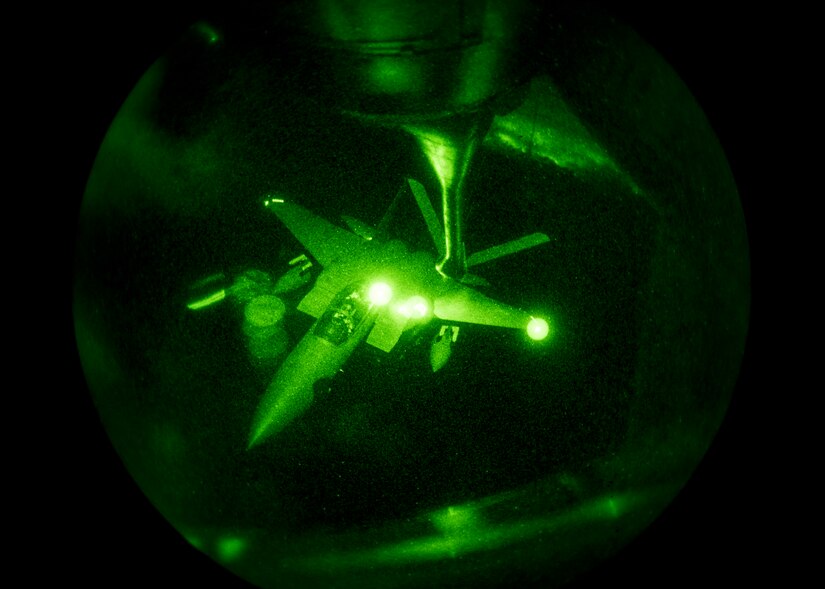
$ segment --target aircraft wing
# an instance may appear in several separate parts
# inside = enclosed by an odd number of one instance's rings
[[[338,260],[343,260],[358,255],[365,251],[367,241],[359,236],[331,223],[296,204],[284,202],[280,199],[270,199],[264,202],[268,209],[275,213],[288,229],[319,263],[323,268]]]
[[[451,321],[520,329],[525,329],[532,317],[524,311],[492,299],[466,286],[456,283],[450,290],[435,300],[433,312],[436,317],[445,321]]]

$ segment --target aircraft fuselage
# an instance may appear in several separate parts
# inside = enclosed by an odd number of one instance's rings
[[[257,409],[250,434],[249,448],[282,430],[307,409],[313,400],[315,383],[324,378],[333,378],[373,326],[379,309],[367,299],[365,284],[353,284],[342,290],[284,361],[265,393]]]

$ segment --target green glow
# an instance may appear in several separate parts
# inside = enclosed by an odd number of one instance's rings
[[[323,32],[338,41],[349,42],[361,42],[358,48],[362,51],[369,51],[372,45],[380,54],[384,47],[397,45],[396,40],[414,40],[424,32],[437,31],[443,12],[439,7],[417,2],[398,2],[394,0],[372,0],[355,2],[336,0],[317,0],[317,12]]]
[[[613,517],[617,517],[621,514],[620,503],[615,499],[613,497],[605,499],[605,512]]]
[[[225,273],[219,272],[208,276],[198,281],[192,285],[193,289],[197,288],[201,288],[213,283],[220,281],[226,278]]]
[[[477,533],[483,524],[482,520],[477,508],[470,505],[451,507],[434,513],[430,518],[435,527],[446,536],[454,536],[462,534],[466,534]]]
[[[396,311],[406,318],[415,320],[422,319],[428,316],[430,312],[430,307],[426,299],[418,295],[414,295],[401,304],[396,309]]]
[[[194,30],[206,40],[208,44],[215,44],[220,40],[220,36],[214,27],[204,21],[200,21],[193,26]]]
[[[445,268],[451,258],[456,258],[460,240],[457,234],[460,226],[459,216],[460,212],[459,202],[460,190],[456,185],[456,176],[460,180],[466,170],[469,152],[465,151],[461,170],[458,170],[458,145],[445,134],[411,126],[406,129],[414,135],[437,177],[441,188],[441,197],[443,224],[443,254],[436,267],[439,272],[445,275],[449,274]]]
[[[202,550],[204,546],[203,540],[198,536],[191,534],[182,534],[185,540],[191,545],[198,550]]]
[[[198,300],[191,303],[187,304],[187,308],[191,310],[198,310],[206,307],[218,302],[222,300],[226,297],[226,293],[225,289],[223,289],[203,299]]]
[[[469,322],[478,324],[508,328],[521,329],[528,323],[530,316],[525,312],[490,298],[472,289],[463,286],[459,288],[454,288],[435,299],[433,312],[436,317],[446,321]]]
[[[370,62],[368,75],[375,90],[388,93],[417,92],[422,88],[423,79],[420,74],[420,65],[413,61],[402,56],[377,56]]]
[[[438,277],[439,267],[428,254],[411,254],[401,241],[391,241],[377,245],[351,232],[336,226],[294,203],[285,203],[271,209],[325,270],[316,281],[315,286],[299,303],[298,310],[314,317],[320,317],[332,300],[330,293],[338,292],[356,279],[361,280],[369,276],[386,276],[403,293],[402,300],[411,292],[426,294],[429,310],[436,318],[453,322],[472,323],[524,330],[531,316],[519,309],[495,300],[454,280],[444,280],[443,275]],[[397,341],[405,326],[389,320],[383,336],[376,336],[384,321],[380,318],[367,338],[367,343],[388,352]],[[387,286],[381,286],[376,292],[376,299],[371,304],[386,304],[393,293],[380,294]],[[383,319],[414,312],[411,308],[405,311],[403,303],[396,313],[381,314]],[[420,192],[417,182],[409,181],[413,192]],[[463,246],[458,256],[451,259],[464,259]],[[546,237],[542,234],[534,234],[539,236],[541,242]]]
[[[549,333],[549,325],[547,321],[541,318],[530,318],[527,328],[527,333],[530,338],[537,341],[545,339]]]
[[[234,536],[227,536],[217,540],[216,547],[218,558],[223,562],[230,562],[238,559],[247,547],[247,541],[241,538]]]
[[[407,300],[407,304],[412,318],[423,318],[429,313],[429,306],[423,297],[416,295]]]
[[[441,185],[443,191],[445,191],[452,185],[456,172],[456,163],[458,151],[455,145],[447,137],[434,133],[429,133],[417,129],[415,133],[421,148],[436,174]]]
[[[278,297],[271,295],[261,295],[251,300],[246,306],[244,310],[244,315],[246,322],[256,327],[266,327],[274,325],[282,319],[285,313],[286,308],[284,303]]]
[[[379,548],[343,553],[339,552],[300,559],[297,564],[302,568],[313,570],[321,569],[332,572],[380,566],[404,566],[417,562],[436,561],[482,551],[486,551],[548,535],[557,532],[562,533],[574,526],[585,526],[592,522],[605,522],[639,513],[638,509],[656,490],[646,493],[628,493],[597,498],[574,508],[549,517],[528,519],[506,523],[485,523],[482,518],[483,502],[470,503],[437,511],[428,517],[437,530],[438,534],[420,537]]]
[[[620,169],[604,148],[594,139],[574,112],[568,107],[561,94],[547,77],[539,76],[532,81],[529,95],[520,107],[504,116],[496,117],[484,141],[486,145],[497,148],[513,149],[538,159],[546,159],[563,168],[596,171],[607,171],[620,175],[634,194],[641,195],[642,191],[628,174]]]
[[[531,248],[540,245],[549,241],[548,236],[542,233],[536,233],[496,246],[477,252],[468,257],[467,262],[468,267],[481,264]]]
[[[458,99],[463,103],[477,103],[492,95],[498,82],[497,76],[501,74],[501,63],[502,53],[492,44],[482,44],[466,50],[461,66],[462,73],[459,77]],[[490,19],[490,23],[496,19]]]
[[[479,114],[446,117],[437,121],[412,125],[405,125],[404,128],[416,138],[422,151],[439,181],[441,189],[441,213],[443,221],[443,231],[444,253],[436,264],[436,270],[443,276],[458,279],[467,273],[463,235],[462,203],[464,181],[475,153],[481,140],[488,130],[492,117]]]
[[[171,462],[178,461],[184,458],[186,447],[186,442],[184,436],[177,427],[171,423],[166,423],[160,422],[155,424],[152,430],[152,448],[160,455]]]
[[[547,77],[538,77],[533,80],[530,93],[524,103],[517,109],[505,116],[496,118],[486,142],[493,145],[499,143],[536,157],[549,159],[559,166],[567,168],[597,168],[606,167],[617,171],[616,165],[565,103],[559,92]]]
[[[409,179],[408,182],[434,243],[436,250],[441,257],[445,252],[445,245],[443,239],[443,230],[429,197],[425,189],[420,183],[413,179]]]
[[[373,305],[380,306],[386,305],[392,299],[392,290],[389,285],[383,282],[377,282],[372,284],[368,293],[368,299]]]
[[[307,261],[301,265],[294,265],[291,261],[292,268],[283,275],[277,280],[272,292],[276,294],[282,293],[294,290],[306,284],[311,279],[311,275],[307,272],[312,266],[311,262]]]
[[[247,344],[250,353],[254,358],[261,359],[268,359],[275,358],[285,353],[289,345],[289,337],[285,330],[277,326],[273,331],[264,334],[256,335],[250,335]]]
[[[104,435],[150,505],[210,557],[260,587],[476,586],[544,574],[556,581],[591,566],[651,521],[685,481],[706,448],[727,406],[747,323],[747,241],[730,173],[708,126],[681,86],[668,89],[628,46],[587,39],[567,44],[568,31],[608,28],[556,21],[568,8],[542,12],[555,17],[527,24],[537,38],[514,55],[515,79],[490,56],[471,49],[466,25],[451,27],[460,44],[446,53],[415,53],[427,75],[411,81],[401,65],[357,53],[356,27],[349,47],[319,30],[320,8],[289,5],[290,20],[249,23],[228,14],[226,40],[193,31],[139,83],[101,147],[77,223],[73,301],[79,354]],[[397,128],[411,121],[433,122],[514,108],[496,120],[467,178],[467,262],[495,284],[479,292],[524,309],[523,313],[471,291],[480,282],[453,271],[447,281],[433,267],[446,252],[439,182],[450,168],[448,144],[426,154]],[[316,349],[302,354],[301,340],[313,341],[315,302],[322,313],[340,286],[358,284],[361,298],[377,278],[392,286],[390,302],[369,312],[376,323],[346,341],[351,357],[315,337]],[[343,229],[342,212],[377,222],[406,173],[418,176],[431,194],[405,190],[371,243],[334,233],[290,208],[293,198]],[[505,95],[535,72],[552,72],[570,112],[535,89],[521,110],[517,98],[475,103],[497,90]],[[523,252],[526,241],[495,245],[536,230],[552,236],[553,248]],[[387,94],[374,101],[365,73],[393,92],[420,82],[424,98]],[[666,213],[657,218],[621,178],[631,175]],[[451,186],[459,186],[464,141],[457,131],[448,137],[458,154]],[[509,0],[455,3],[458,24],[473,6],[503,7]],[[398,0],[319,0],[337,6],[391,5]],[[653,484],[674,489],[640,505],[635,496]],[[287,316],[266,303],[261,295],[276,295],[289,307]],[[496,505],[481,504],[485,494],[512,493]],[[269,422],[251,423],[259,401]],[[384,246],[390,237],[406,241],[406,249]],[[284,366],[283,386],[266,388]],[[243,451],[265,434],[269,439],[254,452]],[[276,15],[272,2],[252,15]],[[294,235],[278,216],[302,226]],[[253,265],[267,273],[238,276]]]
[[[367,224],[355,218],[346,215],[342,215],[341,218],[346,223],[350,230],[364,239],[370,241],[374,239],[376,232],[374,228]]]

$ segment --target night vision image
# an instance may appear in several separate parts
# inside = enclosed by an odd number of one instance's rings
[[[687,86],[652,46],[611,15],[583,4],[504,0],[312,0],[231,5],[193,16],[191,26],[144,72],[114,117],[92,167],[80,209],[75,255],[73,313],[79,359],[102,426],[135,485],[187,545],[253,588],[557,587],[569,584],[621,550],[659,517],[699,466],[728,409],[745,346],[750,300],[748,241],[736,184],[715,133]]]

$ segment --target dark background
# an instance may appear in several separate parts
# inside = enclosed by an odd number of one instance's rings
[[[60,189],[51,236],[57,242],[51,255],[60,270],[51,292],[59,291],[53,330],[55,376],[61,387],[43,386],[44,401],[35,396],[35,403],[55,420],[29,465],[34,519],[25,542],[34,561],[26,565],[27,574],[57,582],[95,587],[146,585],[156,587],[244,587],[248,586],[187,545],[150,505],[121,464],[104,433],[85,387],[74,346],[70,312],[71,250],[79,202],[99,144],[121,104],[143,72],[204,10],[202,3],[167,4],[151,1],[102,9],[75,5],[27,17],[33,32],[23,45],[24,53],[40,56],[28,82],[56,122],[41,133],[41,152],[55,157],[43,190],[58,178]],[[740,192],[751,241],[753,301],[746,354],[729,413],[710,451],[683,492],[656,522],[622,552],[575,585],[582,587],[631,584],[638,588],[768,581],[775,569],[777,536],[772,532],[780,513],[773,490],[777,463],[765,425],[767,397],[756,378],[764,358],[763,274],[766,186],[762,173],[766,169],[765,138],[773,129],[768,106],[772,75],[781,71],[777,34],[766,35],[766,25],[777,26],[772,14],[737,11],[704,1],[663,3],[654,8],[626,2],[610,11],[638,31],[677,71],[703,107],[728,156]]]

